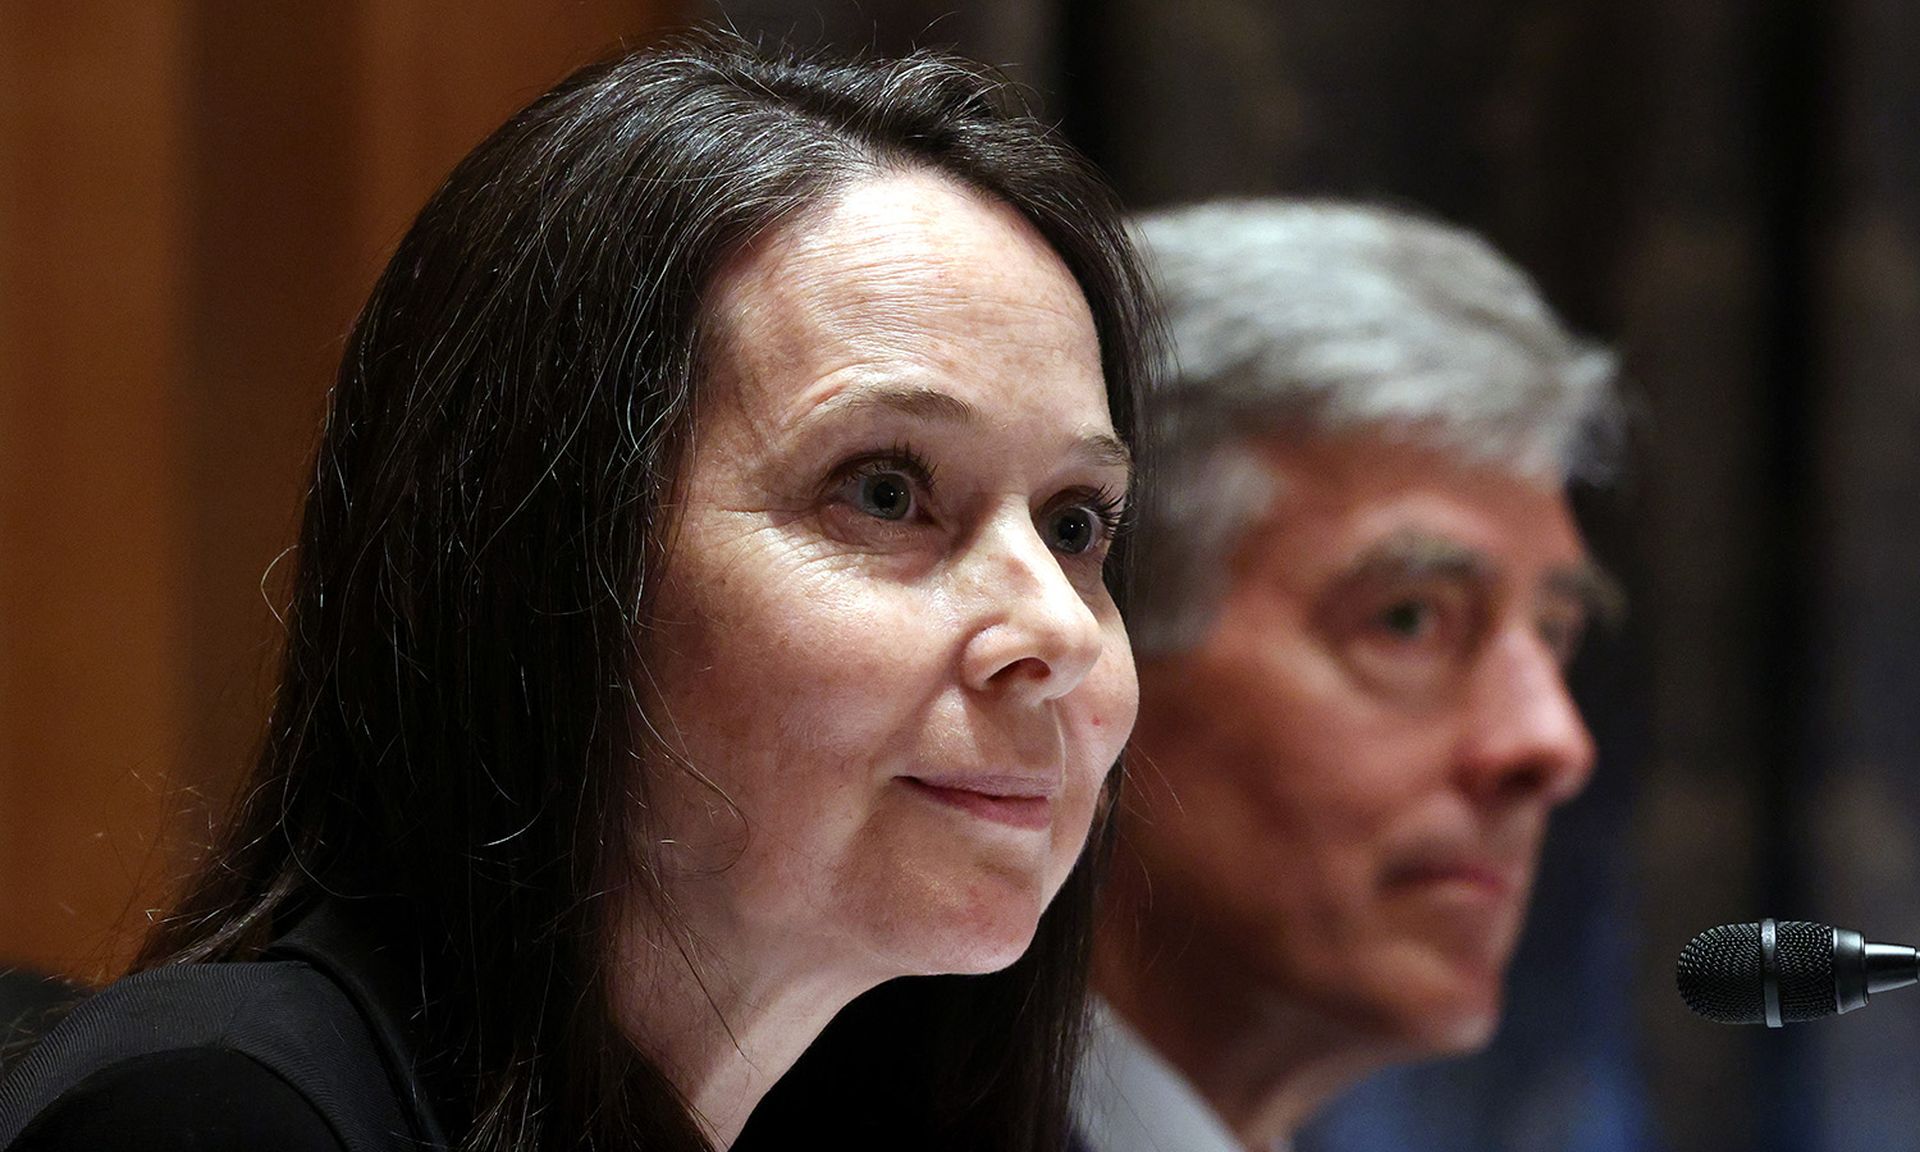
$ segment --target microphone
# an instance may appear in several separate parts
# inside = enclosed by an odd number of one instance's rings
[[[1715,1022],[1734,1024],[1765,1023],[1769,1028],[1845,1013],[1864,1006],[1871,995],[1920,982],[1920,953],[1911,947],[1867,942],[1860,933],[1811,922],[1763,920],[1759,922],[1722,925],[1697,934],[1681,952],[1675,969],[1679,994],[1693,1012]]]

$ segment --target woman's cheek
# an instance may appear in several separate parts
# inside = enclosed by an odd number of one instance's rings
[[[1116,619],[1106,627],[1106,646],[1102,657],[1092,675],[1101,681],[1099,697],[1093,704],[1089,725],[1106,750],[1105,762],[1108,766],[1118,757],[1132,731],[1137,718],[1139,701],[1138,679],[1130,645],[1122,624]]]
[[[1138,710],[1138,685],[1134,663],[1121,631],[1118,646],[1110,642],[1101,659],[1074,695],[1077,715],[1071,730],[1080,744],[1070,762],[1076,777],[1070,782],[1072,832],[1070,847],[1075,858],[1089,831],[1100,795],[1130,736]]]

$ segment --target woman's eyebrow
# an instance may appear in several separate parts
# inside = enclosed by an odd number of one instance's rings
[[[1077,440],[1076,450],[1090,459],[1095,465],[1125,469],[1131,475],[1133,467],[1132,455],[1127,445],[1114,434],[1102,432],[1083,435]]]
[[[889,411],[918,419],[952,423],[977,423],[980,411],[969,401],[929,387],[893,384],[868,384],[851,388],[824,401],[815,409],[810,418],[873,410]],[[1098,466],[1123,468],[1131,474],[1133,466],[1131,451],[1123,441],[1110,432],[1086,433],[1076,439],[1072,449]]]
[[[824,415],[877,409],[895,412],[919,419],[947,422],[970,423],[978,420],[978,412],[974,405],[963,399],[932,388],[891,384],[858,385],[819,404],[815,414]]]

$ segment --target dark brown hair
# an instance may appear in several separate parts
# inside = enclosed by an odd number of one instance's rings
[[[307,500],[281,678],[263,750],[227,831],[177,909],[148,940],[141,964],[247,958],[321,893],[390,909],[387,924],[419,945],[423,1060],[455,1142],[474,1150],[705,1148],[673,1086],[612,1025],[608,1004],[609,912],[619,901],[657,897],[643,836],[632,834],[657,762],[634,738],[648,597],[666,556],[661,522],[702,379],[702,297],[717,268],[744,243],[863,176],[893,168],[933,169],[1007,203],[1037,227],[1079,281],[1097,324],[1114,426],[1131,443],[1152,336],[1140,274],[1112,198],[1096,174],[972,65],[933,54],[854,62],[765,56],[732,39],[703,35],[580,70],[518,114],[459,164],[404,237],[349,337]],[[1044,917],[1031,950],[1000,974],[894,981],[853,1004],[759,1109],[740,1146],[819,1135],[841,1146],[1033,1150],[1059,1147],[1083,998],[1093,879],[1084,859]]]

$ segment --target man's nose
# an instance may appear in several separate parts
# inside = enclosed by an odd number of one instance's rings
[[[1517,625],[1498,634],[1484,654],[1475,673],[1456,761],[1470,788],[1483,802],[1499,803],[1538,797],[1553,805],[1569,800],[1584,788],[1593,770],[1595,751],[1593,739],[1571,697],[1560,661],[1551,648],[1533,629]]]

